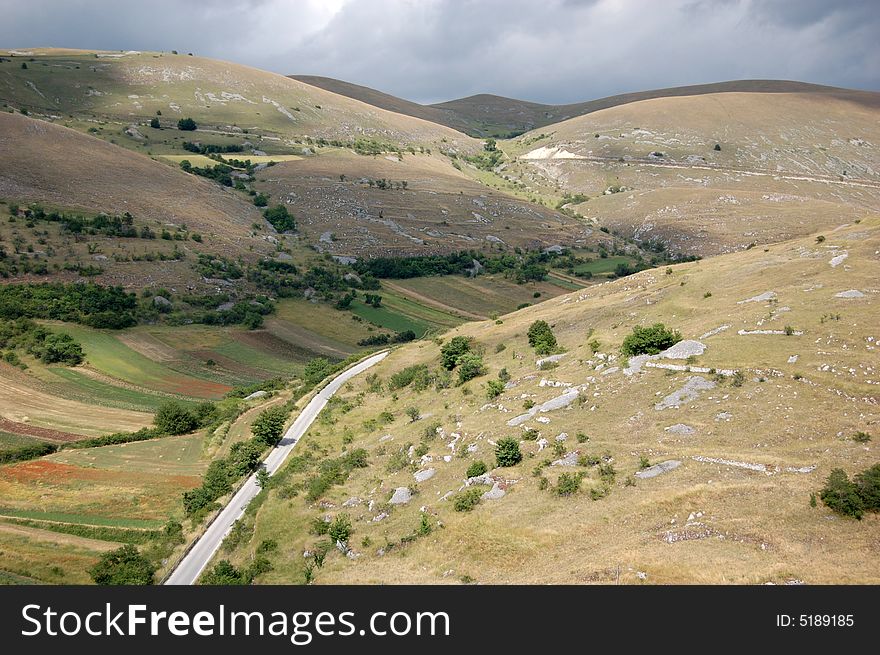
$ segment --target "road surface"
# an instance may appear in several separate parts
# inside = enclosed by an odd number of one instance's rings
[[[220,546],[223,540],[233,525],[243,514],[248,505],[261,490],[256,482],[256,475],[252,475],[232,498],[180,562],[165,582],[166,585],[190,585],[194,584]],[[342,385],[385,358],[389,352],[383,352],[372,356],[340,374],[315,395],[301,412],[279,443],[264,460],[267,471],[271,476],[281,467],[289,454],[329,400]]]

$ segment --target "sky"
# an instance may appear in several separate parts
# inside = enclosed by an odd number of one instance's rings
[[[0,0],[0,48],[49,46],[115,50],[176,50],[245,64],[284,74],[315,74],[347,80],[419,102],[432,103],[482,92],[553,104],[581,101],[632,91],[746,78],[785,79],[880,91],[880,0],[163,0]]]

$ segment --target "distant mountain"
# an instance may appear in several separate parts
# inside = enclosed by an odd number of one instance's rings
[[[308,84],[373,105],[380,108],[439,123],[477,137],[508,137],[547,125],[615,106],[656,98],[730,92],[775,93],[814,93],[830,95],[846,100],[875,107],[880,106],[876,93],[784,80],[741,80],[667,88],[621,94],[584,102],[556,105],[536,103],[489,94],[481,94],[430,105],[423,105],[409,101],[366,87],[326,77],[301,75],[294,75],[293,78]]]

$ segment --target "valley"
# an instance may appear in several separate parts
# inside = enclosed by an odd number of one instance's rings
[[[200,581],[278,584],[665,583],[875,583],[876,513],[853,521],[815,500],[833,469],[854,475],[877,464],[872,439],[878,438],[877,278],[880,267],[880,93],[789,82],[750,80],[648,91],[566,105],[545,105],[485,95],[424,106],[331,78],[281,75],[227,62],[173,52],[0,49],[0,568],[2,583],[89,583],[102,554],[132,543],[161,582],[274,443],[261,437],[265,420],[280,434],[327,379],[374,352],[389,349],[388,358],[342,387],[232,529]],[[627,337],[659,322],[678,333],[679,344],[648,354],[624,353]],[[531,343],[544,321],[553,345]]]

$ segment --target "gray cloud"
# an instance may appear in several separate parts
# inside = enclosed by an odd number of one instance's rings
[[[277,72],[319,74],[349,80],[418,101],[429,102],[485,92],[544,102],[571,102],[634,90],[744,78],[780,78],[875,90],[880,88],[880,15],[873,0],[667,0],[663,2],[643,0],[303,0],[158,0],[129,5],[109,0],[0,0],[0,45],[11,47],[51,45],[103,49],[176,50],[245,63]]]

